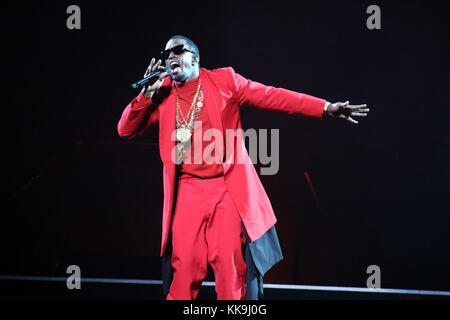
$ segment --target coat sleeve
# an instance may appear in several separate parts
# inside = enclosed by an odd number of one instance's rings
[[[132,100],[124,110],[117,126],[118,130],[119,136],[131,139],[142,134],[146,130],[157,122],[159,118],[159,113],[158,106],[152,99],[145,96],[141,93],[137,97]]]
[[[257,82],[249,80],[238,74],[231,68],[229,68],[234,86],[235,94],[239,102],[239,106],[246,105],[255,107],[259,109],[271,110],[283,112],[290,114],[294,114],[322,119],[326,100],[305,94],[300,93],[281,88],[276,88],[271,86],[267,86]]]

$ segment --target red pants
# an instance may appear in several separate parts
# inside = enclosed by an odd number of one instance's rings
[[[172,224],[172,241],[173,248],[172,255],[173,279],[167,299],[187,300],[196,298],[202,282],[207,273],[207,261],[211,265],[215,276],[217,299],[244,299],[245,291],[246,267],[242,252],[245,239],[243,231],[242,222],[224,182],[223,176],[215,178],[207,179],[188,178],[179,180],[176,204]]]

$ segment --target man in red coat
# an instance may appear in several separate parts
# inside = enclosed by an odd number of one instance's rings
[[[262,275],[282,258],[274,226],[276,220],[271,204],[245,148],[243,141],[239,107],[245,105],[321,119],[324,113],[356,123],[352,117],[366,116],[369,109],[364,105],[351,105],[347,103],[330,103],[322,99],[280,88],[271,87],[246,79],[229,68],[209,70],[199,67],[200,54],[197,46],[189,39],[183,36],[175,36],[168,40],[160,61],[152,60],[145,76],[158,71],[167,70],[161,65],[163,59],[170,70],[170,78],[165,71],[155,83],[147,87],[126,107],[118,124],[118,132],[121,137],[134,138],[158,122],[160,154],[163,163],[164,197],[161,255],[173,273],[165,274],[167,299],[195,299],[206,273],[208,261],[214,271],[218,299],[233,299],[256,298],[262,289]],[[201,132],[218,132],[207,138]]]

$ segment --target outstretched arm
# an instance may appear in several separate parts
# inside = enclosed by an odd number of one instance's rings
[[[258,82],[247,79],[236,73],[230,67],[231,75],[233,80],[235,95],[239,102],[240,106],[244,105],[251,106],[261,109],[278,111],[290,114],[295,114],[309,117],[322,118],[324,111],[326,100],[309,95],[292,91],[290,90],[265,85]]]
[[[267,86],[257,82],[249,80],[236,73],[230,68],[238,100],[240,105],[247,105],[262,109],[272,110],[318,118],[322,118],[323,114],[327,114],[333,117],[345,119],[353,123],[359,123],[351,117],[365,117],[369,111],[366,105],[349,105],[348,101],[344,103],[339,102],[335,103],[331,103],[323,99],[308,95],[280,88],[276,88],[271,86]]]

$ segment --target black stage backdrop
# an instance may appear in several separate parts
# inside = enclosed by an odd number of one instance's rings
[[[198,43],[201,53],[201,66],[209,69],[230,66],[248,79],[336,101],[369,104],[370,114],[357,125],[333,119],[316,120],[242,107],[241,114],[244,129],[280,129],[280,166],[277,175],[261,177],[278,219],[277,227],[285,259],[265,276],[267,283],[352,286],[366,286],[366,267],[377,264],[381,269],[381,287],[388,288],[450,290],[449,157],[449,43],[448,11],[444,1],[376,1],[381,10],[381,30],[369,30],[366,26],[368,1],[279,1],[165,2],[35,1],[28,3],[2,2],[2,68],[3,188],[0,274],[55,276],[65,275],[68,264],[80,265],[84,277],[104,277],[160,279],[159,255],[162,205],[162,165],[159,157],[157,127],[132,141],[119,139],[116,127],[122,111],[137,93],[128,85],[142,76],[152,57],[157,56],[170,36],[182,33]],[[68,30],[66,8],[72,4],[81,7],[81,30]],[[309,176],[320,203],[318,208],[304,174]]]

